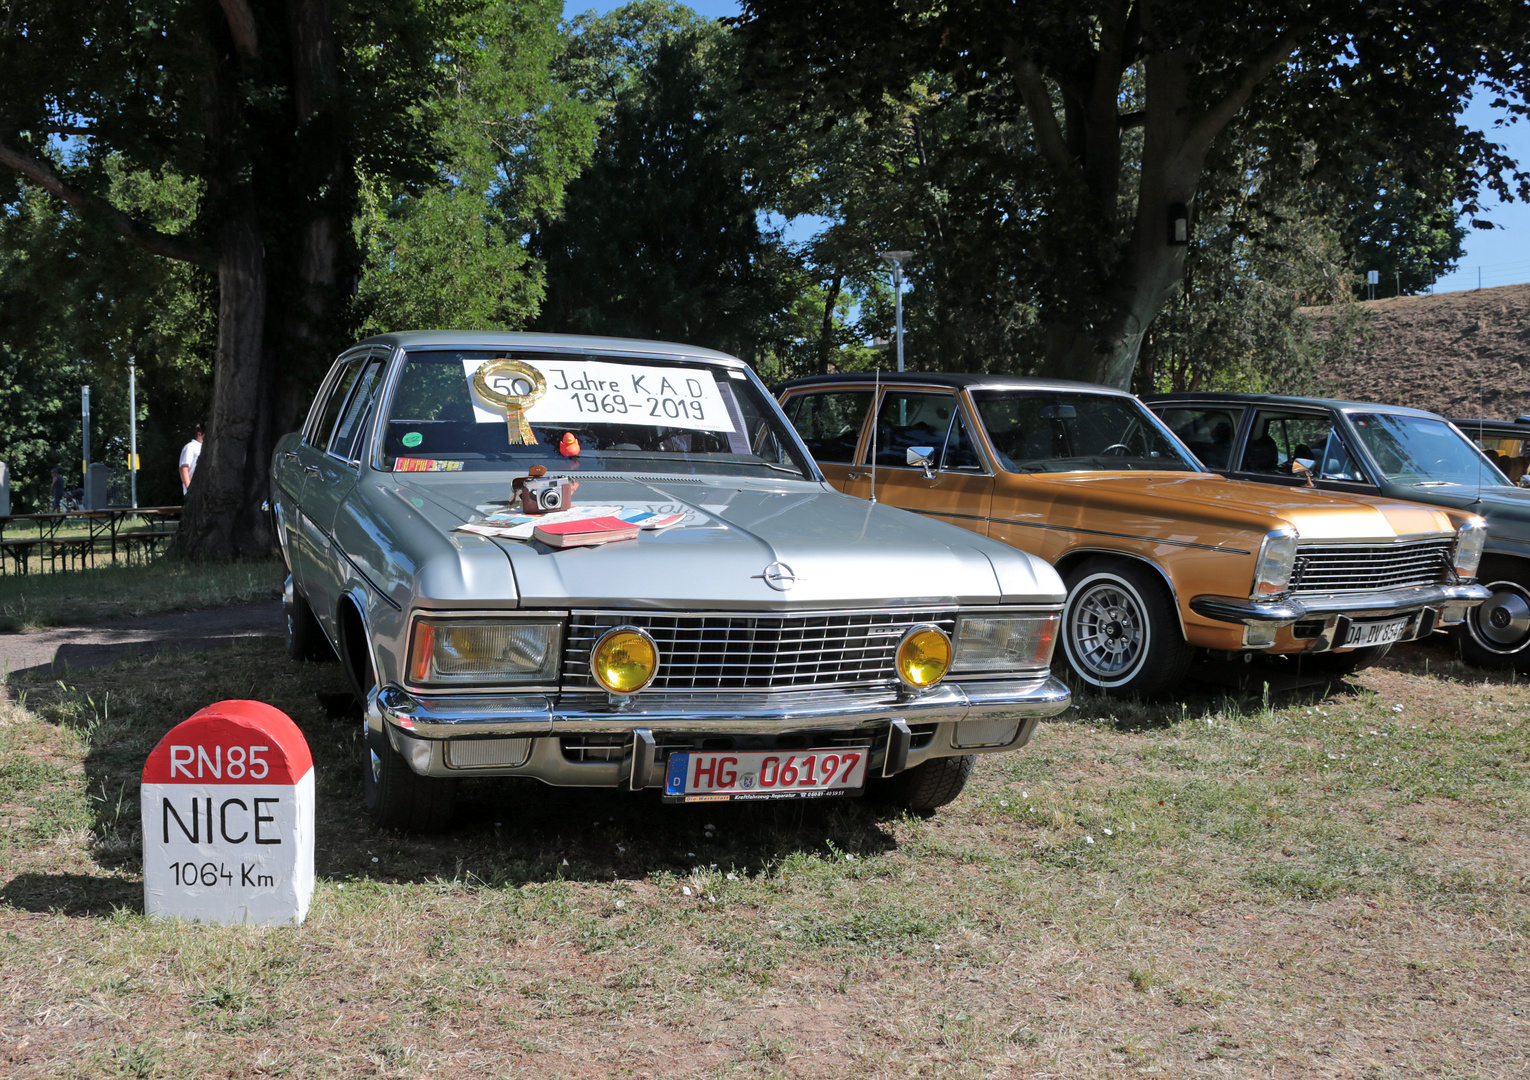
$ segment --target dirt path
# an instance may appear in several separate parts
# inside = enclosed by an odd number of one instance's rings
[[[55,628],[33,633],[0,635],[0,669],[12,673],[41,669],[61,673],[67,670],[98,666],[167,649],[202,649],[224,647],[242,638],[282,636],[285,627],[280,601],[258,602],[98,623],[84,626]]]

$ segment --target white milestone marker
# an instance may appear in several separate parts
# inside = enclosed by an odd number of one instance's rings
[[[314,888],[314,781],[311,754],[302,733],[286,714],[263,702],[230,700],[206,707],[168,732],[145,761],[141,794],[145,911],[151,918],[179,918],[213,924],[300,924],[306,915]]]

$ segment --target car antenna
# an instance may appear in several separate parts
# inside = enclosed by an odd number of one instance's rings
[[[869,502],[876,503],[875,489],[877,461],[877,444],[880,378],[880,371],[879,367],[875,370],[874,381],[874,392],[872,406],[873,427],[871,449],[870,495]]]

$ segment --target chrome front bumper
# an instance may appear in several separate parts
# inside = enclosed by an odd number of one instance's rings
[[[561,786],[644,786],[664,775],[653,746],[690,737],[774,737],[799,734],[884,736],[889,752],[872,756],[875,767],[910,767],[930,758],[1017,749],[1028,741],[1040,719],[1064,711],[1070,702],[1069,688],[1048,673],[1025,679],[944,684],[925,694],[905,697],[892,690],[833,690],[741,695],[644,694],[620,708],[591,693],[423,697],[391,685],[372,692],[366,712],[368,729],[382,733],[418,774],[434,776],[495,775],[524,776]],[[562,752],[564,736],[610,736],[627,747],[622,761],[575,761]],[[994,730],[993,720],[1015,719],[1014,732],[995,745],[975,745],[962,731]],[[908,725],[933,725],[935,730],[920,746],[908,746]],[[461,751],[473,746],[471,758]]]
[[[1205,618],[1247,625],[1284,625],[1307,619],[1338,615],[1365,618],[1407,614],[1426,607],[1436,608],[1452,604],[1474,606],[1489,598],[1491,593],[1484,585],[1470,584],[1429,586],[1372,593],[1334,594],[1285,598],[1271,601],[1257,601],[1246,598],[1215,596],[1198,596],[1189,601],[1191,610]]]

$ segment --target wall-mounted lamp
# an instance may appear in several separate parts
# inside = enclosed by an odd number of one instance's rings
[[[1184,246],[1189,244],[1189,224],[1188,209],[1187,204],[1177,202],[1168,204],[1167,213],[1167,243],[1171,246]]]

